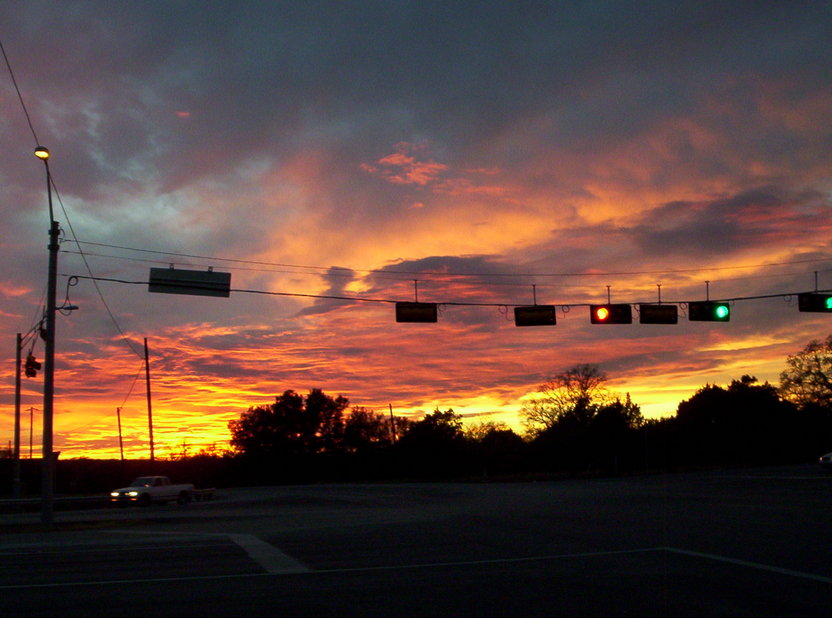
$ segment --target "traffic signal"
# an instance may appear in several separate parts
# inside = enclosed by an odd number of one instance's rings
[[[26,377],[36,377],[37,371],[41,369],[41,363],[37,361],[35,357],[31,354],[29,354],[25,362],[24,369]]]
[[[641,324],[676,324],[678,321],[678,307],[674,304],[639,304],[639,315]]]
[[[730,319],[730,306],[727,302],[705,301],[693,302],[688,304],[689,321],[705,321],[728,322]]]
[[[592,324],[632,324],[632,310],[630,304],[606,304],[604,305],[590,305],[590,316]]]
[[[396,322],[427,323],[433,323],[437,322],[438,311],[436,303],[406,302],[397,302],[395,310],[396,316]]]
[[[555,307],[551,305],[533,305],[533,306],[514,307],[515,325],[519,327],[524,326],[533,326],[556,325]]]
[[[816,293],[803,293],[798,295],[798,307],[800,312],[832,312],[832,294]]]

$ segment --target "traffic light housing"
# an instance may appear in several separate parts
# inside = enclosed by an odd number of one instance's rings
[[[606,304],[604,305],[590,305],[590,316],[592,324],[632,324],[632,309],[630,304]]]
[[[727,322],[730,320],[730,306],[728,302],[706,301],[700,301],[696,302],[690,302],[688,306],[689,321],[704,321]]]
[[[820,293],[803,293],[798,295],[798,307],[800,312],[815,312],[832,313],[832,294]]]
[[[395,308],[396,318],[396,322],[425,323],[436,323],[438,315],[437,305],[434,303],[410,302],[397,302]]]
[[[32,378],[37,376],[37,371],[41,369],[41,363],[37,361],[35,357],[31,354],[29,354],[26,359],[24,367],[24,371],[26,376]]]
[[[641,324],[678,324],[678,307],[674,304],[639,304],[639,316]]]
[[[555,307],[551,305],[535,305],[531,306],[514,307],[515,325],[519,327],[524,326],[537,326],[556,325],[556,320]]]

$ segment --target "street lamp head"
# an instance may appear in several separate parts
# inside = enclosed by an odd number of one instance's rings
[[[50,155],[49,150],[45,147],[41,146],[37,146],[34,152],[35,156],[44,161],[48,159]]]

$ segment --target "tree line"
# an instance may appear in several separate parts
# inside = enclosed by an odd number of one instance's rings
[[[554,474],[609,474],[680,469],[702,466],[776,464],[810,461],[832,448],[832,335],[824,341],[811,341],[801,352],[788,357],[777,387],[746,374],[724,387],[708,384],[679,404],[675,417],[644,420],[639,406],[626,393],[623,397],[608,390],[608,378],[596,365],[580,364],[559,372],[546,381],[522,408],[526,431],[521,436],[503,423],[483,423],[465,428],[462,416],[452,410],[435,410],[418,421],[357,406],[350,408],[348,398],[331,396],[316,388],[305,396],[288,389],[270,405],[252,407],[229,423],[233,456],[228,457],[254,482],[288,482],[353,480],[500,477],[529,477]]]
[[[618,395],[608,388],[608,377],[595,365],[579,364],[552,375],[522,407],[525,429],[521,435],[502,423],[488,422],[465,426],[461,414],[439,408],[417,420],[351,405],[348,399],[315,389],[304,395],[287,389],[270,404],[251,407],[229,423],[231,451],[220,454],[207,452],[157,461],[150,467],[146,461],[61,460],[57,468],[58,493],[102,493],[140,474],[161,473],[202,487],[313,482],[455,479],[530,479],[566,475],[605,475],[688,469],[706,466],[761,465],[816,461],[819,455],[832,450],[832,335],[825,340],[809,342],[802,351],[788,357],[777,387],[746,374],[724,386],[708,384],[679,404],[674,417],[646,420],[629,395]],[[22,471],[27,494],[39,488],[39,465],[26,461]],[[11,460],[0,460],[0,494],[10,493]]]

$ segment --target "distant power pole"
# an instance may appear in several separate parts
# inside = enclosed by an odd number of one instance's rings
[[[150,450],[150,461],[155,462],[152,414],[151,391],[151,387],[149,361],[149,355],[147,338],[144,338],[145,365],[146,371],[147,410],[148,412],[149,436]]]
[[[29,442],[29,460],[33,459],[33,417],[35,408],[30,406],[29,410],[30,414]]]
[[[20,428],[21,384],[21,365],[22,337],[21,333],[17,333],[16,346],[16,376],[15,405],[14,432],[13,477],[13,498],[20,498],[21,494],[21,475],[20,452]]]
[[[120,453],[120,457],[122,464],[124,463],[123,440],[122,434],[121,417],[121,407],[117,407],[117,415],[118,427],[119,439]]]

